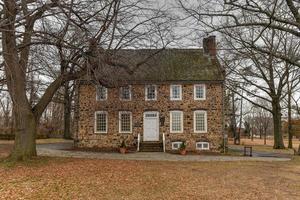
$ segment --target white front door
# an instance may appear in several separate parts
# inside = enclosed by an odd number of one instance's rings
[[[159,141],[159,114],[160,113],[151,111],[152,112],[145,112],[144,115],[144,121],[143,125],[144,129],[143,138],[144,141]]]

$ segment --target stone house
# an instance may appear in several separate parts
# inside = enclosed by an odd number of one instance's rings
[[[214,35],[203,40],[203,49],[165,49],[158,52],[154,50],[121,50],[116,57],[120,63],[125,63],[138,69],[130,75],[126,76],[122,70],[100,71],[101,76],[100,80],[79,80],[77,86],[77,109],[76,113],[77,125],[75,136],[75,146],[79,148],[110,149],[117,149],[124,140],[130,149],[141,151],[168,151],[177,150],[182,142],[186,142],[188,151],[218,151],[223,138],[223,111],[224,71],[216,59],[216,44]],[[109,80],[113,73],[114,79],[112,85]]]

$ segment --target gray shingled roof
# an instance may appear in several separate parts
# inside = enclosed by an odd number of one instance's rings
[[[212,59],[208,56],[203,54],[203,49],[165,49],[160,51],[152,49],[130,50],[123,50],[118,51],[112,58],[112,62],[120,63],[130,67],[135,72],[132,74],[128,74],[124,68],[116,66],[107,66],[101,69],[97,73],[100,79],[106,82],[116,82],[120,83],[124,82],[141,82],[146,81],[146,82],[169,81],[220,81],[224,80],[223,72],[222,68],[216,59]],[[137,63],[144,63],[137,67],[136,68]]]

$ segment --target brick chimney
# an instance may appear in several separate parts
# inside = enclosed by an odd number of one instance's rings
[[[209,36],[205,38],[203,38],[203,46],[204,54],[208,55],[212,57],[216,57],[217,52],[216,45],[216,36],[212,35],[213,36]]]

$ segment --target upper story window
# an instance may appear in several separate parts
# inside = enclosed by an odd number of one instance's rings
[[[182,100],[182,86],[180,85],[171,85],[170,88],[170,99],[173,100]]]
[[[157,86],[155,85],[146,85],[145,90],[145,99],[148,100],[157,100]]]
[[[207,112],[202,110],[197,110],[199,111],[194,111],[194,132],[197,133],[206,133],[207,131]]]
[[[119,133],[131,133],[132,131],[132,113],[130,112],[125,111],[121,111],[120,113],[119,111]]]
[[[124,86],[120,88],[120,99],[123,100],[131,100],[132,93],[131,92],[131,86]]]
[[[105,111],[96,111],[95,114],[95,133],[107,133],[108,116],[107,112]]]
[[[102,101],[107,99],[107,88],[101,85],[96,85],[96,100],[98,101]]]
[[[173,133],[182,133],[183,131],[183,112],[181,111],[171,111],[170,114],[170,132]]]
[[[197,100],[205,100],[206,98],[206,86],[203,84],[197,84],[199,85],[194,85],[194,99]]]

